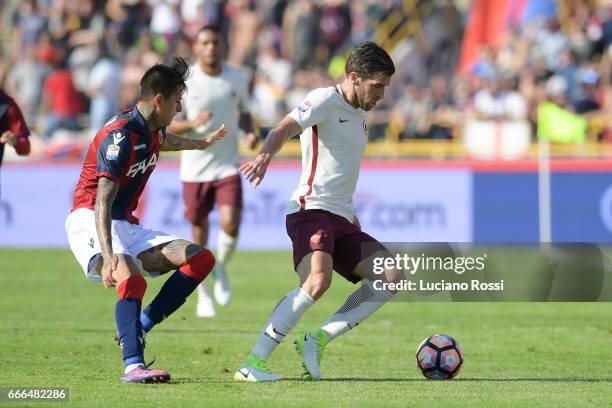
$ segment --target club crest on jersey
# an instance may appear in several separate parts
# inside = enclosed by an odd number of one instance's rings
[[[113,134],[113,141],[115,145],[117,145],[126,137],[120,132],[116,132],[114,133]]]
[[[368,135],[368,130],[367,125],[365,119],[362,124],[364,133],[367,137]]]
[[[307,101],[305,101],[300,105],[299,105],[297,109],[301,112],[305,112],[312,107],[312,106],[311,102]]]
[[[119,155],[120,149],[120,147],[116,144],[110,144],[107,149],[106,156],[107,160],[117,160]]]
[[[128,171],[127,176],[132,178],[136,176],[141,173],[141,174],[145,174],[149,167],[154,167],[156,164],[158,158],[157,154],[153,154],[148,160],[146,158],[139,162],[134,164],[130,167]]]

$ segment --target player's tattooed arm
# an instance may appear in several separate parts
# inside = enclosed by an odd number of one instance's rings
[[[116,269],[118,260],[112,249],[111,230],[111,222],[112,218],[111,213],[112,205],[119,189],[118,183],[106,177],[100,177],[98,181],[98,186],[95,207],[95,222],[103,260],[102,278],[104,284],[107,288],[115,286],[116,282],[112,276],[112,272]]]
[[[202,150],[208,148],[225,135],[225,126],[221,125],[217,130],[204,139],[197,139],[185,138],[168,132],[160,150],[165,151],[195,150]]]
[[[263,148],[254,160],[244,163],[240,168],[240,170],[247,180],[252,183],[255,188],[260,184],[264,177],[268,166],[272,158],[290,138],[302,132],[302,130],[299,124],[290,116],[286,116],[266,136]]]

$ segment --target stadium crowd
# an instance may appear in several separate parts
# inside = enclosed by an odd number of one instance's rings
[[[198,28],[208,24],[220,27],[227,44],[227,61],[244,67],[251,73],[250,108],[262,133],[302,100],[308,89],[335,83],[343,75],[345,52],[361,40],[376,39],[376,31],[392,13],[406,14],[406,2],[399,0],[258,0],[11,0],[0,3],[2,50],[0,57],[0,85],[18,101],[32,130],[42,137],[41,147],[80,138],[89,139],[112,115],[136,101],[139,79],[147,67],[177,54],[193,60],[190,44]],[[537,128],[538,105],[549,100],[564,110],[587,118],[597,139],[609,141],[612,135],[606,128],[612,113],[611,61],[612,55],[612,8],[596,1],[562,1],[553,13],[511,25],[498,47],[480,46],[476,63],[463,70],[459,68],[462,40],[472,1],[433,1],[428,13],[422,17],[421,29],[392,50],[399,70],[382,107],[370,114],[370,137],[376,139],[391,135],[399,139],[452,139],[468,117],[487,120],[528,120],[533,129]]]

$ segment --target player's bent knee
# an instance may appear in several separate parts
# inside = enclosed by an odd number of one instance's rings
[[[117,286],[118,296],[119,300],[129,299],[133,299],[142,300],[147,287],[147,283],[145,279],[139,274],[135,274],[124,280]]]
[[[315,299],[317,299],[323,295],[327,291],[331,285],[332,278],[331,273],[319,272],[312,272],[309,276],[304,285],[304,289]]]
[[[182,273],[201,283],[206,278],[213,268],[216,262],[213,253],[207,249],[203,248],[202,249],[188,258],[188,259],[179,269]]]

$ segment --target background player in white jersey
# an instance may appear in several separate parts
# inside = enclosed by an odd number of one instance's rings
[[[257,157],[240,168],[243,174],[256,187],[261,183],[271,159],[289,138],[300,133],[302,152],[302,173],[299,185],[291,198],[286,219],[287,231],[293,243],[293,261],[300,280],[299,287],[286,294],[277,304],[251,352],[234,376],[235,380],[252,381],[276,381],[279,377],[269,372],[265,364],[269,356],[296,324],[306,310],[318,300],[330,286],[333,270],[353,283],[365,280],[364,284],[347,298],[343,306],[317,329],[299,335],[294,343],[303,360],[306,378],[320,380],[319,364],[323,350],[327,343],[361,323],[395,294],[385,290],[375,290],[372,281],[378,279],[396,282],[402,278],[402,272],[388,269],[382,276],[376,276],[366,266],[369,257],[389,254],[385,248],[372,237],[361,231],[359,223],[353,212],[352,198],[358,177],[359,168],[368,139],[365,112],[370,110],[381,100],[395,70],[393,62],[384,49],[371,42],[358,44],[351,52],[345,67],[346,77],[342,83],[332,87],[316,89],[308,94],[305,101],[282,120],[268,135],[264,146]]]
[[[185,216],[192,226],[193,240],[196,244],[207,245],[209,230],[208,216],[216,203],[219,208],[221,226],[217,241],[217,263],[213,273],[215,277],[214,294],[219,305],[227,305],[231,299],[231,289],[226,271],[226,265],[235,249],[241,220],[242,190],[239,170],[238,137],[241,127],[246,133],[245,142],[253,149],[257,140],[252,130],[251,117],[246,108],[248,86],[246,76],[242,70],[222,62],[222,39],[218,29],[212,26],[204,26],[197,35],[192,49],[198,61],[190,68],[193,74],[187,81],[188,90],[183,99],[184,119],[176,119],[168,129],[175,133],[183,133],[199,139],[224,122],[226,127],[226,136],[207,151],[182,151],[181,156],[181,169],[180,176],[183,183],[183,195],[185,207]],[[215,315],[214,305],[208,291],[207,280],[198,287],[198,303],[196,314],[202,317],[211,317]]]

